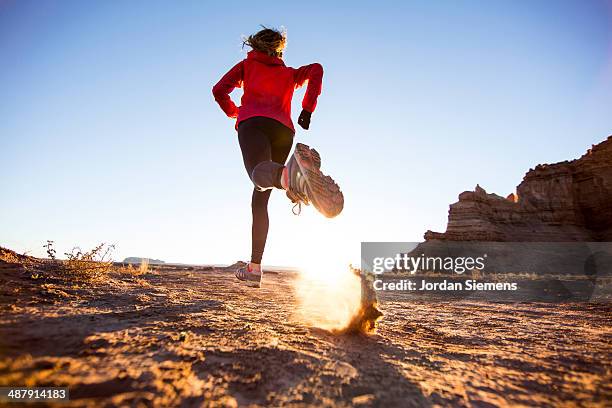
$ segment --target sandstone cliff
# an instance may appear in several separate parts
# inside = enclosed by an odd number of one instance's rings
[[[495,194],[489,194],[477,184],[475,191],[467,191],[459,194],[459,201],[450,206],[447,229],[445,233],[427,231],[424,236],[425,240],[476,241],[612,241],[612,135],[604,141],[593,146],[579,159],[552,164],[539,165],[528,171],[516,191],[505,198]]]

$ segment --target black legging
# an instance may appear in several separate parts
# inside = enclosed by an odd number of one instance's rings
[[[252,197],[252,243],[251,262],[260,264],[262,259],[268,232],[269,222],[267,207],[272,188],[282,188],[280,181],[284,164],[291,150],[293,141],[294,131],[274,119],[263,117],[253,117],[241,122],[238,127],[238,136],[245,167],[249,176],[255,185]]]

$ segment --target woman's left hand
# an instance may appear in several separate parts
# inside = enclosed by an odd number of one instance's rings
[[[309,128],[312,113],[305,110],[302,110],[301,114],[299,116],[298,120],[298,124],[304,129],[308,130]]]

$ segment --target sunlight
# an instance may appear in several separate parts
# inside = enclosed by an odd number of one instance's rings
[[[332,331],[341,330],[348,326],[351,321],[360,310],[361,300],[361,285],[360,278],[351,271],[348,264],[342,262],[331,254],[317,259],[301,268],[294,284],[298,301],[298,318],[306,324]]]

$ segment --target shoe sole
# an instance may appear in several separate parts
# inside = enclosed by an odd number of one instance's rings
[[[246,286],[259,288],[260,286],[261,288],[261,281],[255,281],[245,280],[238,278],[237,278],[239,282],[240,282],[246,285]]]
[[[321,158],[319,154],[314,148],[309,148],[312,159],[313,162],[316,167],[320,169],[321,165]]]
[[[324,175],[320,170],[321,160],[320,155],[316,151],[301,143],[297,143],[295,149],[294,154],[298,165],[302,174],[305,178],[309,193],[309,200],[315,207],[320,212],[327,218],[332,218],[340,214],[343,209],[344,201],[343,194],[335,181],[329,176]]]
[[[238,281],[244,283],[246,286],[260,288],[261,286],[261,278],[257,281],[245,279],[242,279],[238,277],[237,273],[234,274]]]

